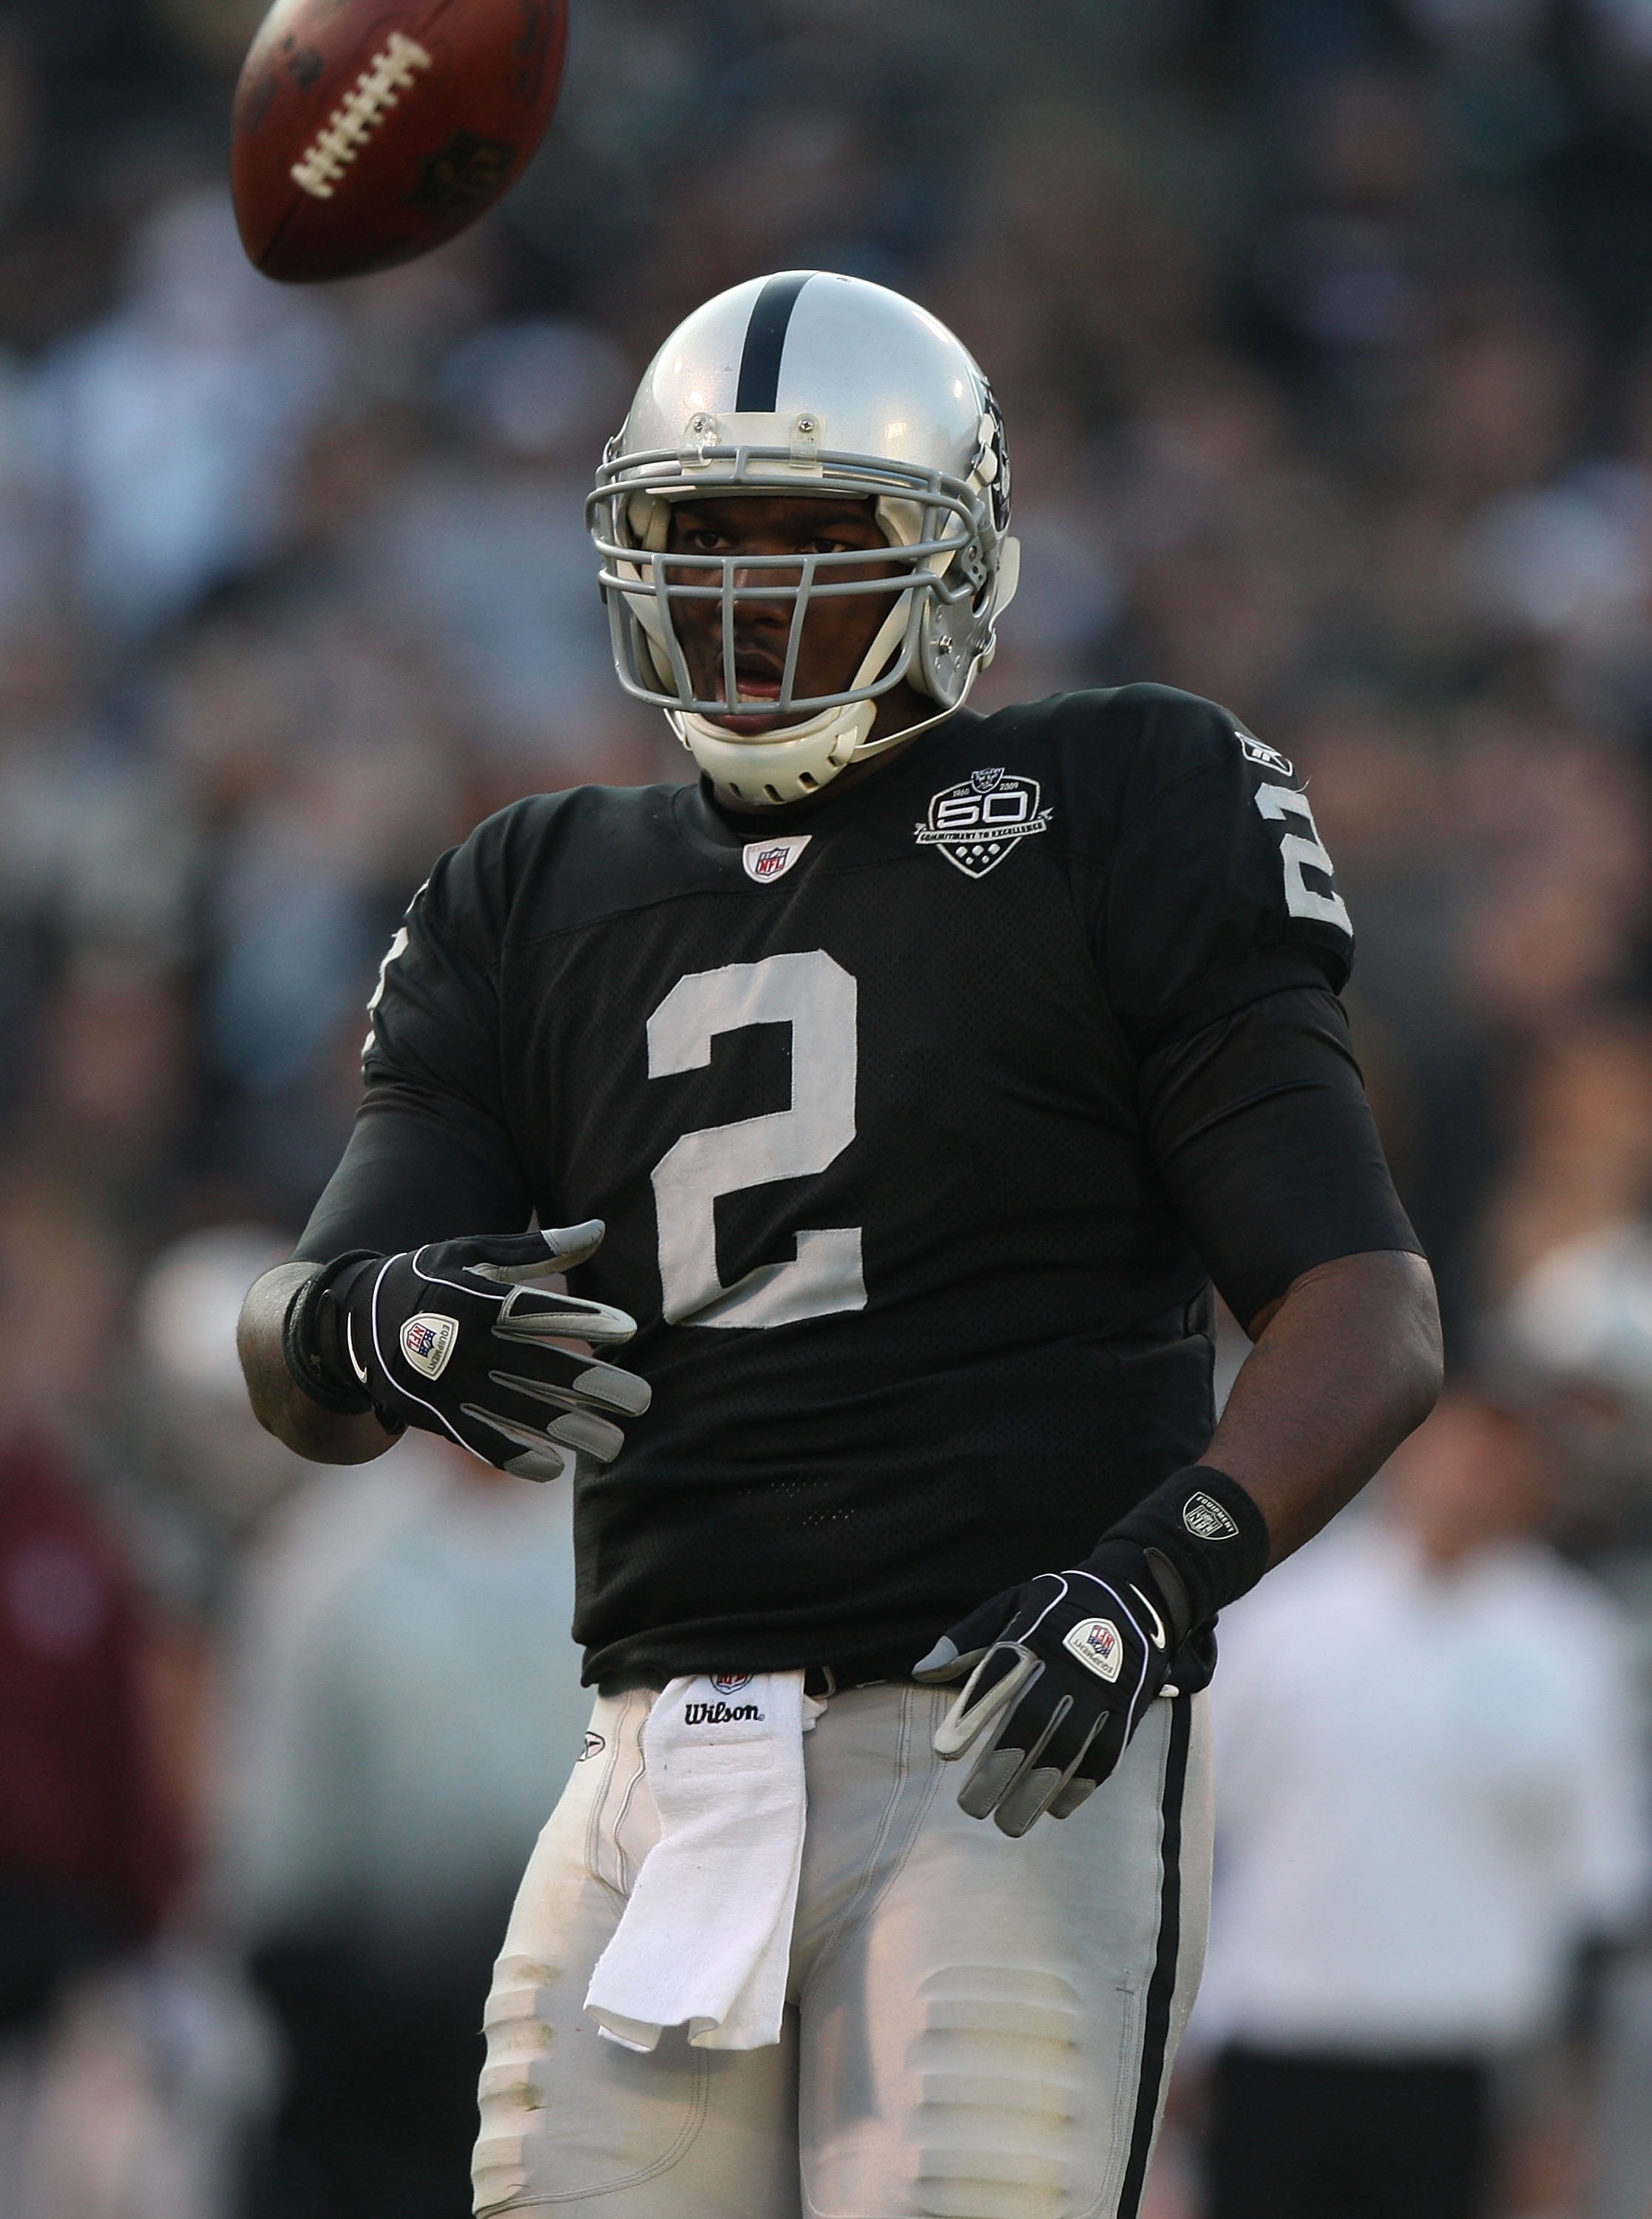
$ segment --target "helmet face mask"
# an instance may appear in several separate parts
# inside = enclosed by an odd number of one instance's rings
[[[914,303],[861,281],[808,272],[737,286],[691,316],[661,351],[601,467],[588,506],[617,670],[625,691],[660,709],[717,786],[748,804],[773,804],[816,792],[849,761],[905,737],[958,708],[994,649],[993,619],[1013,592],[1015,545],[1006,536],[1009,471],[1000,417],[984,379],[957,341]],[[705,554],[670,546],[673,507],[755,496],[869,505],[891,551],[885,575],[875,549]],[[801,682],[809,610],[851,594],[887,606],[859,668],[829,686]],[[787,613],[778,693],[741,694],[736,646],[757,604]],[[872,738],[879,703],[902,684],[937,704],[936,715]],[[715,671],[685,652],[685,630],[705,636],[706,605],[718,608],[721,646]],[[751,369],[755,337],[773,340],[776,299],[783,310],[766,391]],[[837,424],[873,437],[840,446],[829,436]],[[812,390],[819,405],[791,405]]]
[[[830,453],[821,457],[821,476],[813,484],[779,476],[782,452],[740,447],[710,449],[686,470],[674,456],[627,457],[603,465],[590,505],[618,674],[627,691],[656,706],[717,718],[752,710],[739,696],[734,653],[736,616],[758,600],[790,608],[780,698],[762,705],[772,713],[805,713],[883,697],[919,666],[928,611],[951,608],[972,597],[972,581],[956,563],[976,539],[978,520],[966,488],[936,473],[895,472],[875,458]],[[878,556],[860,548],[823,553],[708,555],[639,544],[629,526],[638,508],[635,475],[640,466],[652,472],[648,500],[662,513],[674,501],[779,494],[876,502],[891,552],[901,559],[884,579],[844,578],[844,571],[864,572]],[[895,631],[873,673],[830,692],[802,695],[795,682],[804,623],[812,603],[845,596],[874,596],[887,605],[890,618],[878,631]],[[721,690],[710,695],[697,692],[682,648],[679,612],[689,601],[720,604],[724,639]],[[922,519],[910,543],[891,537],[885,504],[892,496]],[[622,468],[628,474],[623,490],[610,491],[604,480]]]

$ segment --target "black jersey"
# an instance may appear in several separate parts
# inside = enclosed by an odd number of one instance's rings
[[[734,817],[699,787],[585,788],[509,807],[437,866],[385,965],[367,1052],[360,1158],[432,1126],[459,1140],[476,1172],[466,1223],[434,1192],[391,1228],[352,1211],[349,1156],[299,1252],[601,1217],[608,1237],[574,1289],[631,1311],[642,1328],[624,1359],[651,1381],[655,1401],[612,1470],[579,1482],[577,1632],[591,1679],[829,1663],[851,1680],[904,1670],[947,1624],[994,1590],[1089,1550],[1109,1523],[1207,1444],[1212,1423],[1208,1265],[1247,1316],[1309,1264],[1361,1248],[1414,1246],[1367,1127],[1341,1125],[1330,1147],[1272,1148],[1234,1180],[1208,1142],[1279,1095],[1315,1091],[1262,1044],[1285,1035],[1347,1060],[1333,997],[1350,966],[1349,923],[1291,767],[1212,705],[1158,687],[1135,687],[948,719],[885,767],[806,809]]]

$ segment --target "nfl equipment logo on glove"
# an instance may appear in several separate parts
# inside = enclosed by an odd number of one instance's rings
[[[1080,1620],[1065,1636],[1064,1646],[1086,1667],[1109,1682],[1116,1681],[1121,1669],[1123,1650],[1117,1627],[1109,1620],[1095,1618]]]

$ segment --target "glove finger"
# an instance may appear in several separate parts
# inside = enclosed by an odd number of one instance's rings
[[[498,1412],[465,1402],[446,1429],[473,1454],[499,1469],[541,1482],[560,1476],[567,1459],[543,1432]]]
[[[991,1814],[1003,1799],[1012,1796],[1034,1763],[1051,1731],[1070,1706],[1070,1698],[1064,1698],[1054,1719],[1045,1719],[1036,1703],[1021,1703],[997,1739],[978,1759],[958,1794],[959,1806],[969,1816],[982,1819]]]
[[[473,1406],[481,1412],[482,1421],[498,1426],[505,1421],[529,1434],[568,1444],[604,1464],[613,1461],[624,1446],[624,1436],[620,1427],[596,1408],[533,1382],[496,1372],[488,1375],[492,1390],[488,1406]]]
[[[475,1260],[467,1260],[464,1267],[494,1284],[514,1284],[570,1269],[587,1259],[600,1244],[606,1228],[602,1220],[589,1220],[574,1227],[536,1232],[517,1236],[486,1237],[455,1245],[473,1252]]]
[[[1065,1819],[1071,1815],[1093,1794],[1101,1782],[1085,1776],[1081,1772],[1059,1789],[1049,1803],[1047,1815],[1055,1819]]]
[[[612,1464],[624,1447],[624,1434],[620,1428],[591,1411],[577,1410],[566,1413],[551,1422],[546,1429],[550,1439],[603,1466]]]
[[[559,1271],[573,1269],[588,1260],[602,1243],[606,1234],[606,1222],[595,1217],[568,1227],[543,1229],[541,1235],[551,1254],[551,1268]]]
[[[1064,1779],[1085,1753],[1109,1716],[1092,1689],[1079,1688],[1078,1674],[1068,1675],[1058,1666],[1009,1719],[997,1737],[1002,1744],[1023,1746],[1040,1764]]]
[[[543,1236],[532,1232],[516,1234],[480,1235],[425,1244],[411,1253],[407,1259],[419,1279],[450,1284],[467,1273],[491,1284],[553,1271],[557,1267],[547,1259]]]
[[[1002,1636],[1015,1614],[1020,1598],[1020,1589],[1010,1589],[995,1595],[949,1628],[913,1669],[913,1677],[931,1684],[949,1681],[966,1669],[972,1669]]]
[[[553,1450],[547,1452],[545,1448],[524,1451],[506,1460],[468,1438],[466,1432],[449,1425],[446,1433],[480,1461],[519,1476],[542,1482],[559,1477],[565,1464],[561,1453]]]
[[[533,1458],[540,1459],[547,1469],[526,1471],[525,1476],[553,1477],[552,1462],[559,1472],[565,1460],[557,1452],[559,1449],[586,1456],[602,1465],[612,1463],[624,1445],[624,1435],[618,1427],[589,1412],[567,1411],[540,1430],[499,1411],[469,1403],[463,1405],[460,1414],[474,1426],[484,1429],[483,1439],[492,1433]],[[517,1464],[484,1448],[479,1451],[504,1469],[516,1470]]]
[[[1020,1837],[1047,1811],[1053,1812],[1079,1775],[1089,1775],[1070,1807],[1075,1808],[1100,1781],[1098,1762],[1090,1756],[1108,1723],[1108,1713],[1096,1716],[1084,1706],[1064,1698],[1065,1712],[1053,1720],[1042,1748],[1035,1752],[1025,1774],[1015,1782],[1002,1799],[993,1817],[1005,1834]],[[1014,1725],[1013,1719],[1003,1737],[1008,1738]]]
[[[1126,1743],[1125,1720],[1120,1712],[1108,1714],[1090,1743],[1051,1801],[1051,1815],[1065,1818],[1079,1807],[1115,1772]]]
[[[1000,1830],[1014,1837],[1024,1834],[1036,1820],[1063,1781],[1063,1766],[1052,1751],[1074,1706],[1071,1695],[1063,1694],[1046,1715],[1037,1700],[1020,1705],[999,1736],[998,1748],[1017,1748],[1024,1753],[1021,1768],[1004,1786],[992,1814]]]
[[[924,1684],[939,1685],[953,1681],[973,1670],[986,1653],[985,1646],[959,1652],[950,1636],[943,1636],[928,1653],[912,1668],[912,1677]]]
[[[560,1295],[518,1287],[506,1298],[492,1329],[501,1337],[530,1342],[576,1338],[601,1346],[622,1344],[635,1337],[637,1321],[616,1307],[564,1294]]]
[[[1049,1766],[1025,1767],[999,1799],[991,1816],[1000,1831],[1014,1839],[1024,1836],[1046,1810],[1062,1783],[1059,1771]]]
[[[560,1479],[569,1468],[571,1458],[554,1448],[525,1451],[509,1458],[501,1468],[511,1475],[541,1483]]]
[[[937,1756],[948,1762],[960,1756],[984,1731],[993,1725],[1044,1669],[1040,1659],[1031,1651],[1010,1644],[997,1644],[976,1667],[967,1682],[935,1731],[932,1745]]]
[[[630,1417],[644,1414],[651,1402],[651,1386],[638,1376],[612,1366],[574,1358],[565,1376],[539,1371],[531,1374],[489,1371],[489,1380],[533,1400],[551,1402],[562,1408],[589,1405]],[[541,1353],[567,1354],[560,1351]]]
[[[1134,1726],[1127,1712],[1116,1709],[1102,1716],[1096,1730],[1076,1761],[1069,1767],[1067,1776],[1050,1802],[1051,1815],[1062,1819],[1071,1815],[1114,1774]]]
[[[994,1746],[984,1751],[960,1787],[957,1799],[960,1808],[968,1816],[980,1820],[991,1816],[1002,1796],[1022,1768],[1025,1761],[1023,1751]]]

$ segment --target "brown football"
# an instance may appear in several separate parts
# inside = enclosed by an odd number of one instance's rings
[[[566,0],[276,0],[253,41],[239,79],[232,121],[232,186],[241,238],[254,265],[276,280],[306,282],[351,277],[410,259],[442,244],[481,215],[518,177],[543,137],[559,90],[566,31]]]

